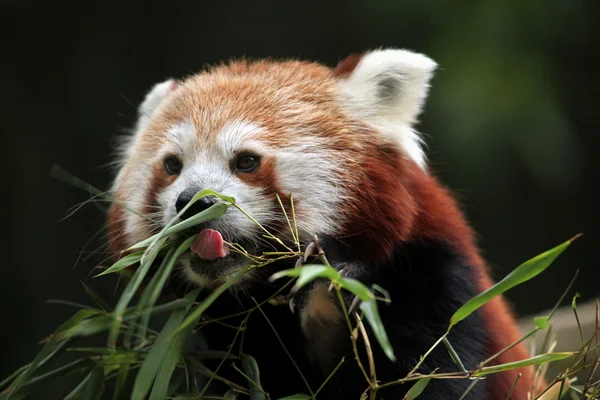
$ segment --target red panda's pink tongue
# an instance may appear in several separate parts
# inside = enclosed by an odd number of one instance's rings
[[[224,245],[222,234],[216,231],[211,229],[203,229],[197,236],[192,245],[191,250],[194,253],[204,260],[213,260],[227,256],[230,253]]]

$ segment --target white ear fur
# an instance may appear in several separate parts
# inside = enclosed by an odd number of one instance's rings
[[[170,79],[169,80],[156,84],[151,89],[138,109],[138,120],[136,126],[136,133],[143,131],[151,120],[153,114],[164,99],[177,85],[177,81]]]
[[[121,141],[118,147],[118,159],[117,166],[122,166],[127,159],[131,156],[131,151],[136,141],[140,135],[147,127],[152,120],[152,116],[162,102],[177,86],[177,81],[172,79],[154,85],[148,93],[138,109],[138,119],[135,126],[128,135],[122,137]]]
[[[390,50],[373,51],[364,55],[352,72],[339,82],[344,107],[351,113],[366,121],[383,134],[389,135],[399,142],[400,146],[404,153],[421,167],[425,169],[425,157],[421,144],[421,138],[411,127],[416,121],[429,88],[429,82],[437,65],[434,61],[424,55],[405,50]]]

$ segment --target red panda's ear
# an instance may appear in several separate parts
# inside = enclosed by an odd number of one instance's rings
[[[145,131],[151,121],[153,115],[165,98],[177,88],[179,82],[173,79],[168,80],[154,85],[138,108],[138,117],[134,129],[131,130],[130,134],[123,137],[119,149],[119,165],[122,165],[123,163],[129,156],[136,137]]]
[[[339,64],[332,72],[339,81],[342,104],[351,114],[377,127],[381,132],[394,138],[406,155],[422,167],[425,163],[420,137],[412,130],[412,126],[416,121],[429,88],[429,82],[437,65],[434,61],[424,55],[405,50],[377,50],[358,56],[351,56]]]
[[[143,131],[151,120],[152,115],[167,96],[170,93],[177,87],[178,83],[175,79],[169,79],[169,80],[156,84],[152,88],[148,93],[138,109],[138,120],[136,126],[136,133]]]

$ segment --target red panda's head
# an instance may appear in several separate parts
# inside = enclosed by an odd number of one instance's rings
[[[436,64],[425,56],[403,50],[380,50],[349,58],[333,69],[309,62],[239,61],[216,67],[180,82],[171,80],[154,86],[140,108],[140,115],[135,130],[123,148],[121,167],[113,187],[118,204],[112,207],[109,217],[112,250],[117,252],[149,236],[177,214],[178,208],[198,190],[210,189],[235,198],[240,206],[265,227],[277,229],[286,226],[276,195],[285,200],[293,195],[298,228],[304,241],[316,234],[343,236],[372,244],[365,251],[384,256],[393,242],[408,237],[417,211],[410,187],[410,175],[426,167],[420,136],[412,128],[427,92],[428,83]],[[228,241],[241,243],[250,251],[264,249],[264,239],[257,225],[231,206],[225,215],[208,224]],[[202,285],[243,262],[232,255],[197,267],[191,254],[183,263],[186,276]]]

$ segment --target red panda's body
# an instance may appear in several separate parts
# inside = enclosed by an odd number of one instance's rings
[[[305,62],[236,62],[215,68],[178,84],[170,80],[155,87],[142,106],[136,132],[126,145],[123,164],[114,187],[117,200],[153,218],[154,224],[115,205],[110,214],[112,250],[117,251],[150,235],[153,230],[171,219],[196,190],[209,188],[234,197],[258,222],[286,234],[276,195],[285,200],[293,194],[298,227],[305,246],[316,234],[332,265],[368,285],[377,284],[390,291],[391,305],[381,305],[381,315],[398,360],[393,363],[374,345],[378,380],[385,382],[402,378],[447,328],[450,316],[460,305],[492,284],[470,229],[452,196],[426,171],[420,136],[412,128],[423,102],[435,63],[425,56],[401,50],[383,50],[349,58],[335,69]],[[314,390],[344,356],[346,361],[318,398],[359,399],[367,383],[353,361],[345,320],[332,294],[318,281],[294,297],[295,314],[284,307],[265,306],[265,310]],[[499,297],[456,326],[449,338],[467,368],[475,368],[478,363],[520,338],[517,327],[503,299]],[[260,315],[255,314],[248,327],[243,350],[257,357],[265,389],[275,398],[303,391],[304,384]],[[183,276],[196,283],[210,286],[247,262],[231,255],[206,258],[198,251],[182,260]],[[466,398],[496,400],[505,399],[519,372],[523,373],[510,398],[524,400],[532,386],[531,371],[525,369],[494,375],[476,385]],[[259,253],[265,249],[255,225],[233,209],[224,216],[206,225],[212,233],[229,241],[242,243],[247,250]],[[458,399],[470,384],[469,380],[434,380],[420,398],[427,399]],[[272,270],[292,267],[283,263],[266,270],[252,269],[252,276],[242,281],[243,291],[257,298],[268,297],[276,289],[266,282]],[[438,348],[419,371],[457,371],[445,350]],[[210,349],[228,346],[232,337],[215,325],[205,331]],[[233,311],[254,305],[250,300],[230,301],[224,297],[215,312]],[[500,363],[527,358],[525,348],[516,345],[493,362]],[[402,398],[410,385],[394,385],[378,392],[382,399]]]

